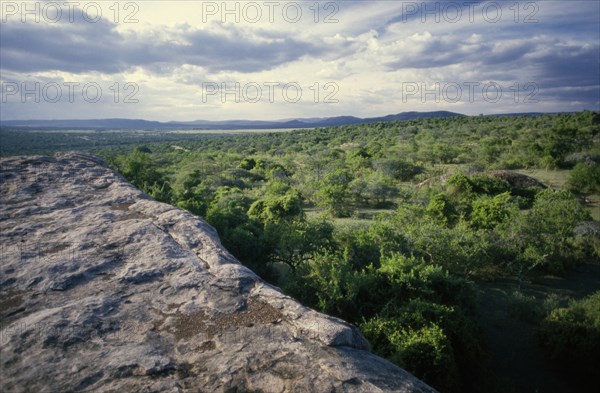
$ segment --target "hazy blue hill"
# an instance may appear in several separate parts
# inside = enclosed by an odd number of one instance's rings
[[[453,112],[445,111],[423,112],[416,112],[412,111],[410,112],[406,112],[400,113],[393,115],[387,115],[387,116],[370,119],[366,120],[379,121],[391,121],[412,120],[428,118],[445,118],[459,116],[466,116],[461,114]]]
[[[168,122],[151,121],[140,119],[123,119],[119,118],[107,119],[75,119],[53,120],[10,120],[0,122],[0,126],[9,127],[42,128],[51,129],[184,129],[254,129],[305,128],[322,127],[368,123],[383,121],[412,120],[428,118],[443,118],[465,115],[446,111],[436,111],[434,112],[406,112],[379,117],[367,118],[362,118],[351,116],[341,116],[326,118],[303,118],[272,121],[250,120],[234,120],[216,121],[200,120],[185,122],[172,121]]]
[[[92,129],[115,128],[128,128],[132,129],[147,128],[161,128],[166,126],[166,123],[151,121],[140,119],[126,119],[114,118],[112,119],[79,119],[57,120],[18,120],[2,121],[0,124],[3,126],[9,126],[35,128],[73,128]],[[173,127],[172,123],[169,127]]]

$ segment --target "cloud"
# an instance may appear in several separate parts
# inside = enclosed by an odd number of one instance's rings
[[[471,41],[455,35],[435,36],[427,32],[381,46],[381,52],[394,59],[384,63],[392,70],[407,68],[442,68],[452,66],[461,66],[466,70],[476,70],[484,79],[487,74],[503,74],[506,79],[510,74],[515,80],[524,77],[535,78],[552,86],[587,86],[600,84],[598,69],[600,69],[600,48],[597,43],[579,42],[567,42],[558,38],[544,36],[506,40],[498,42],[479,40]]]
[[[23,23],[11,21],[2,24],[2,32],[0,40],[1,69],[25,72],[64,71],[74,73],[97,72],[113,74],[126,71],[134,67],[148,67],[159,71],[187,64],[199,66],[211,71],[229,71],[252,72],[271,69],[306,56],[318,56],[331,49],[324,45],[283,36],[274,37],[272,32],[256,31],[246,32],[236,25],[231,25],[226,29],[199,29],[184,25],[165,33],[149,32],[137,34],[120,33],[114,24],[104,20],[92,24],[79,19],[71,23],[66,22],[53,25],[38,23]]]
[[[66,22],[51,25],[43,23],[22,23],[18,21],[9,21],[2,24],[2,33],[0,37],[0,51],[2,59],[1,65],[2,69],[25,72],[56,71],[65,71],[75,73],[95,71],[110,73],[120,72],[129,67],[126,60],[133,55],[132,50],[140,51],[130,44],[114,29],[114,25],[102,20],[96,23],[91,23],[84,21],[80,18],[76,18],[72,23]]]
[[[483,53],[478,53],[482,58],[483,63],[487,65],[492,65],[496,66],[502,64],[509,63],[513,63],[520,60],[524,56],[535,50],[535,44],[528,40],[523,40],[519,39],[517,40],[504,41],[492,45],[488,45],[483,48]]]
[[[423,2],[365,1],[338,2],[339,8],[335,13],[336,23],[322,23],[329,10],[320,2],[320,23],[314,22],[313,2],[302,3],[304,16],[299,23],[287,23],[277,12],[275,24],[264,19],[258,23],[220,23],[220,18],[203,21],[198,2],[185,2],[176,10],[164,2],[140,2],[139,24],[114,24],[107,16],[94,24],[83,19],[80,11],[71,24],[66,18],[57,23],[21,23],[19,18],[0,23],[0,66],[3,83],[99,82],[109,98],[112,84],[138,83],[140,104],[128,105],[104,101],[91,105],[80,100],[64,107],[61,103],[35,106],[19,101],[17,95],[0,109],[3,116],[32,118],[42,111],[55,111],[54,119],[99,112],[106,117],[122,117],[126,114],[161,120],[204,118],[269,118],[356,114],[367,117],[406,110],[436,110],[449,104],[426,101],[405,104],[400,93],[404,82],[423,83],[428,86],[436,83],[497,82],[507,89],[514,84],[536,83],[540,104],[521,107],[516,102],[483,106],[470,102],[455,104],[465,113],[514,111],[561,110],[561,105],[572,110],[579,108],[598,109],[600,98],[600,3],[589,1],[557,2],[447,2],[427,0]],[[201,85],[205,82],[230,83],[298,82],[305,91],[303,102],[295,104],[262,102],[254,104],[203,102]],[[317,84],[321,100],[328,93],[323,88],[328,81],[338,83],[340,104],[325,105],[312,102]],[[490,3],[502,5],[503,19],[492,24],[481,15]],[[456,23],[449,23],[456,5],[462,7],[463,17]],[[430,13],[437,6],[448,9],[441,16]],[[523,23],[534,9],[536,23]],[[475,20],[468,18],[472,8]],[[405,7],[420,7],[417,11]]]
[[[538,69],[540,80],[549,87],[569,87],[600,86],[600,80],[600,44],[568,44],[560,42],[550,48],[546,48],[533,53],[528,57],[528,61]]]

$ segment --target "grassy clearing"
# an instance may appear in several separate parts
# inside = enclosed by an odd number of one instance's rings
[[[355,210],[350,217],[332,218],[328,215],[325,209],[316,207],[312,207],[303,209],[308,219],[321,219],[323,218],[332,223],[337,227],[349,227],[366,226],[370,224],[378,215],[388,213],[393,213],[395,209],[386,209],[360,208]]]
[[[516,172],[536,178],[552,188],[566,188],[567,182],[570,176],[571,170],[555,170],[533,169],[516,170]],[[586,197],[587,200],[586,205],[593,219],[600,222],[600,195],[591,195]]]
[[[591,195],[587,197],[588,203],[587,202],[587,207],[589,208],[592,218],[597,221],[600,221],[600,195],[596,194],[595,195]]]
[[[555,188],[565,188],[568,179],[571,171],[569,170],[555,170],[533,169],[522,169],[514,171],[516,172],[530,176],[535,178],[539,180],[550,187]]]

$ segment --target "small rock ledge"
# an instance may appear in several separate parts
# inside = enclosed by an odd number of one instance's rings
[[[0,160],[0,378],[5,392],[61,392],[74,391],[131,392],[431,392],[435,391],[402,369],[368,352],[369,345],[357,329],[345,322],[308,309],[261,280],[223,248],[214,229],[189,213],[151,199],[110,169],[98,157],[77,153],[62,153],[52,157],[13,157]]]

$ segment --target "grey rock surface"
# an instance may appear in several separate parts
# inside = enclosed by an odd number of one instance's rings
[[[63,392],[74,391],[129,392],[429,392],[435,391],[402,369],[368,352],[369,344],[354,326],[308,309],[261,280],[223,248],[213,227],[189,213],[151,199],[110,169],[98,157],[77,153],[62,153],[52,157],[14,157],[0,160],[0,384],[4,392]]]

